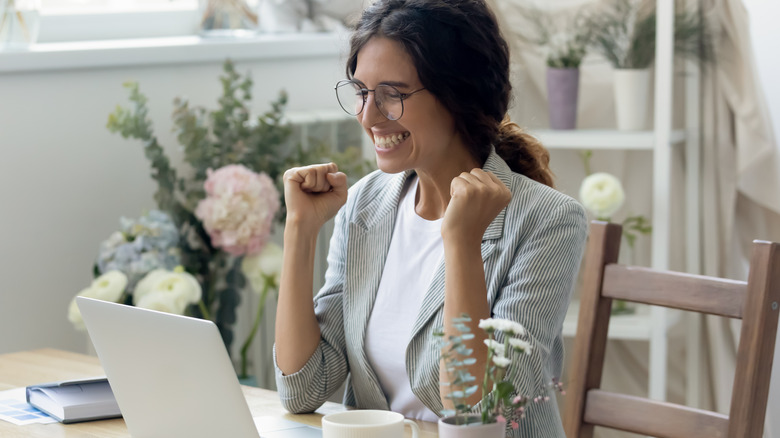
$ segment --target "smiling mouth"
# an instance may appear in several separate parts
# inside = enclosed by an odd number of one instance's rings
[[[410,132],[404,132],[400,134],[395,134],[388,136],[374,136],[374,142],[377,147],[383,149],[389,149],[401,143],[410,136]]]

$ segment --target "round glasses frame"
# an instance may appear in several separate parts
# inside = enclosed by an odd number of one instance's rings
[[[353,80],[341,80],[335,85],[334,89],[336,93],[337,100],[342,109],[348,114],[354,116],[360,115],[365,108],[369,92],[374,92],[375,97],[374,102],[377,108],[383,116],[392,121],[398,120],[403,116],[404,110],[404,100],[421,91],[425,90],[425,87],[413,91],[408,93],[403,93],[394,86],[386,84],[380,84],[374,90],[365,88],[359,83]],[[359,110],[355,111],[356,105],[350,105],[349,102],[343,102],[339,95],[339,88],[353,86],[356,93],[361,93],[362,99]],[[387,111],[386,104],[400,104],[400,112],[397,118]],[[376,90],[390,89],[390,92],[380,93],[378,99]],[[356,94],[356,101],[359,101]],[[348,109],[352,106],[353,110]]]

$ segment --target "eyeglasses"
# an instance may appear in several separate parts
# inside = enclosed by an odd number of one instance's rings
[[[382,114],[389,120],[399,120],[403,114],[404,108],[403,101],[419,91],[425,90],[425,87],[408,93],[402,93],[395,86],[384,84],[380,84],[373,90],[365,88],[360,84],[353,80],[341,80],[336,84],[335,89],[337,98],[340,105],[345,112],[355,117],[362,112],[368,97],[368,92],[374,92],[374,100],[377,107]]]

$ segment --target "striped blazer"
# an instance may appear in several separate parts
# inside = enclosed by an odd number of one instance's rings
[[[492,172],[513,192],[511,202],[492,222],[483,235],[482,250],[488,300],[493,317],[515,320],[526,327],[533,351],[513,363],[516,388],[525,396],[550,395],[550,402],[531,405],[513,436],[539,438],[564,436],[559,413],[548,383],[561,374],[563,357],[562,325],[577,273],[587,233],[587,221],[582,206],[570,197],[515,172],[493,150],[483,168]],[[286,409],[294,413],[313,412],[347,380],[344,405],[369,409],[389,409],[389,404],[369,363],[364,346],[366,330],[390,244],[399,201],[404,183],[412,173],[388,174],[377,171],[362,179],[350,189],[348,199],[337,215],[329,250],[325,284],[313,300],[322,335],[318,348],[302,369],[292,375],[283,375],[276,365],[276,380],[281,400]],[[423,403],[437,414],[443,409],[439,387],[440,354],[431,332],[442,326],[444,298],[444,266],[443,261],[435,273],[421,305],[409,339],[398,340],[407,343],[406,368],[412,390]]]

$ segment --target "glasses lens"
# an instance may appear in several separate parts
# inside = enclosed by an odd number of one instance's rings
[[[336,93],[338,101],[343,110],[349,114],[355,116],[362,111],[364,102],[364,97],[360,86],[353,82],[349,81],[340,81],[336,87]]]
[[[375,96],[377,106],[385,117],[390,120],[398,120],[402,116],[403,110],[403,102],[399,90],[392,86],[388,85],[380,85],[376,87]]]

